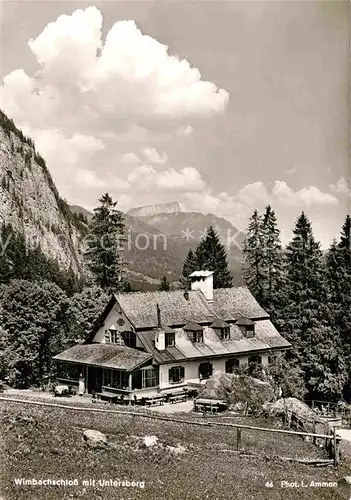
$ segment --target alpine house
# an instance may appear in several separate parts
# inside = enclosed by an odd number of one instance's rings
[[[204,382],[216,371],[232,373],[238,366],[260,363],[266,367],[272,354],[289,349],[290,345],[271,323],[269,316],[260,306],[246,287],[240,286],[213,290],[213,271],[197,271],[191,274],[191,290],[124,293],[113,295],[86,340],[55,356],[59,382],[74,385],[83,384],[83,390],[87,393],[106,391],[124,395],[127,400],[137,397],[149,397],[160,392],[166,392],[176,387],[193,388]]]

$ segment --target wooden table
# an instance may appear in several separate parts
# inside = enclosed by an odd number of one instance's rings
[[[149,398],[148,399],[147,397],[145,401],[146,405],[150,406],[157,405],[163,405],[164,401],[164,396],[157,396]]]
[[[226,402],[221,400],[201,399],[195,399],[194,402],[194,411],[200,411],[207,412],[216,413],[221,409],[227,409],[227,405],[228,406]]]

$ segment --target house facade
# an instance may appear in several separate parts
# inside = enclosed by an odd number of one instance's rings
[[[231,373],[238,367],[254,363],[268,364],[271,354],[290,349],[290,344],[280,335],[271,322],[269,316],[260,306],[246,287],[237,287],[213,290],[213,271],[198,271],[191,274],[192,285],[190,291],[148,292],[126,293],[113,295],[102,314],[97,320],[91,333],[84,343],[79,344],[55,356],[58,381],[62,383],[79,386],[81,391],[87,393],[106,391],[125,395],[126,399],[136,397],[149,397],[160,392],[166,392],[178,387],[196,388],[217,371]]]

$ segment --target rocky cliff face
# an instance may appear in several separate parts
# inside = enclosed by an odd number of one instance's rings
[[[79,240],[84,229],[66,204],[59,195],[44,161],[36,151],[31,140],[25,137],[0,110],[0,226],[10,224],[14,230],[24,235],[26,241],[30,248],[39,248],[46,257],[57,262],[60,268],[64,270],[72,269],[75,274],[80,274],[81,268],[79,253]]]

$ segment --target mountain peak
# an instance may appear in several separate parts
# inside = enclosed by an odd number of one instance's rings
[[[169,214],[183,212],[184,209],[179,202],[175,201],[171,202],[163,203],[158,204],[143,206],[130,209],[127,213],[132,216],[150,216],[158,214],[165,213]]]

